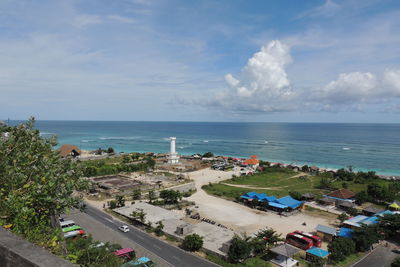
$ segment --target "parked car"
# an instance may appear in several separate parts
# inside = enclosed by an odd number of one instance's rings
[[[118,228],[118,229],[122,231],[122,232],[126,232],[125,233],[130,231],[127,225],[123,225]]]

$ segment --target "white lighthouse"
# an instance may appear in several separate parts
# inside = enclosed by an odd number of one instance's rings
[[[176,137],[170,137],[170,152],[168,160],[169,165],[170,164],[178,164],[179,162],[179,156],[177,155],[176,148]]]

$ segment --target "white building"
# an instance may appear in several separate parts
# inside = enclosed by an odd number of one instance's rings
[[[168,163],[171,164],[178,164],[179,162],[179,157],[176,151],[176,137],[170,137],[170,153],[168,159]]]

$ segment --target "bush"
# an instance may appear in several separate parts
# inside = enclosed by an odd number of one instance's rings
[[[394,258],[396,259],[391,263],[391,267],[400,267],[400,257],[396,257],[398,258]]]
[[[117,201],[113,200],[112,199],[109,203],[110,209],[113,209],[117,208]]]
[[[355,244],[353,240],[348,238],[338,238],[334,240],[328,245],[328,249],[330,253],[331,252],[330,258],[335,262],[341,261],[345,259],[348,256],[354,253],[355,251]]]
[[[183,248],[189,251],[197,251],[202,248],[203,244],[203,238],[197,234],[193,233],[195,234],[187,235],[184,240],[182,244]]]
[[[233,263],[236,263],[245,259],[249,257],[251,252],[251,247],[249,243],[245,240],[239,237],[240,236],[236,236],[231,240],[231,244],[229,248],[228,255],[228,260]]]
[[[289,191],[289,195],[293,198],[297,200],[301,200],[302,198],[302,194],[299,192],[295,191],[291,191],[290,193]]]

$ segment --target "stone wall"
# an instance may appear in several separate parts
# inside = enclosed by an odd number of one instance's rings
[[[55,266],[60,267],[72,267],[76,266],[71,263],[48,252],[48,251],[29,242],[0,227],[0,267],[51,267]]]

